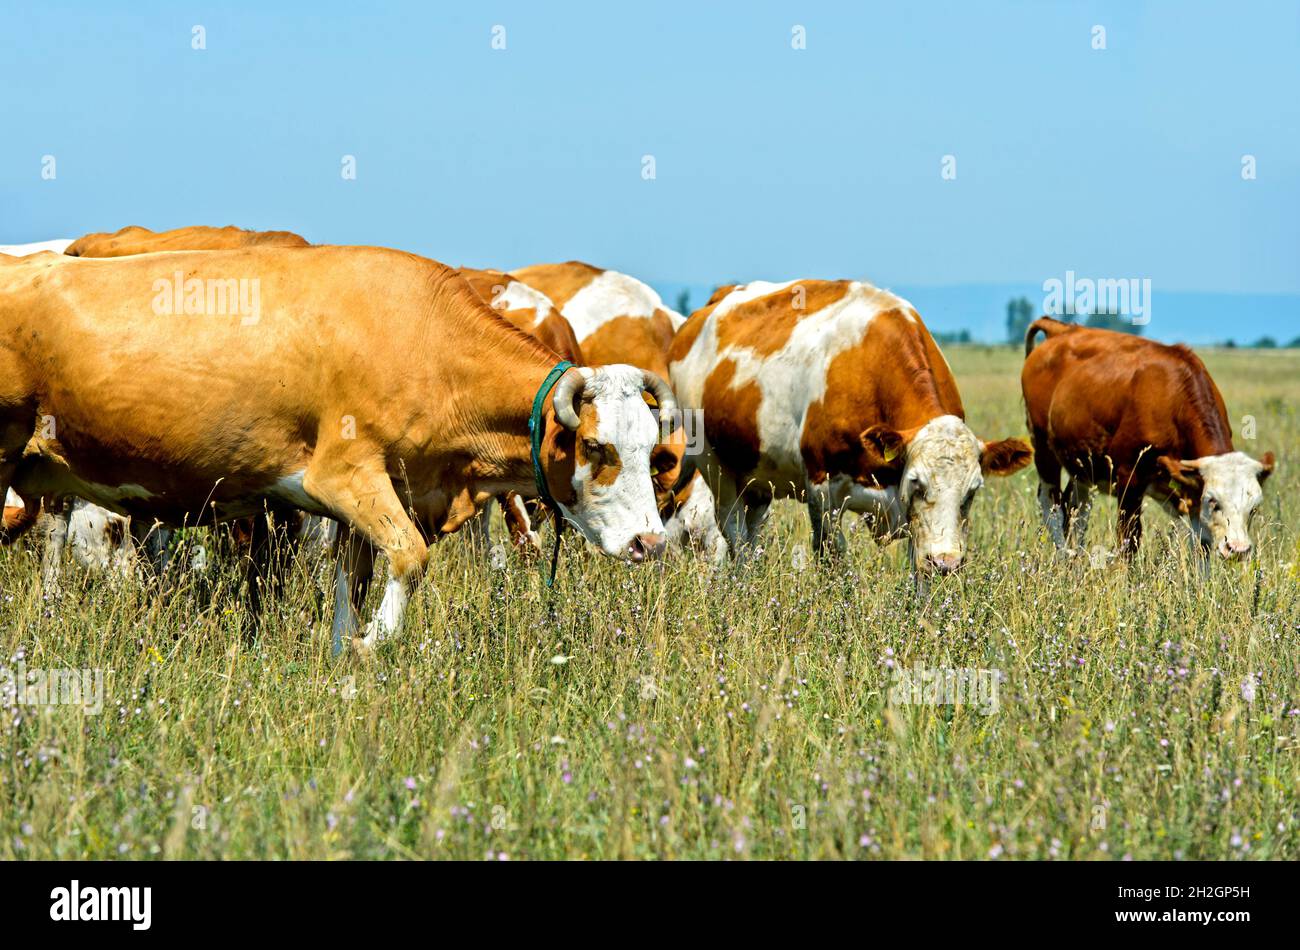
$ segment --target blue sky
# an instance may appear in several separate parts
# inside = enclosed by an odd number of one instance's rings
[[[316,242],[395,245],[452,263],[507,267],[574,256],[653,280],[703,285],[756,278],[864,276],[885,287],[1040,283],[1065,274],[1150,278],[1155,292],[1297,294],[1300,286],[1300,3],[1257,3],[688,3],[75,3],[54,1],[0,6],[0,244],[36,241],[139,223],[158,229],[200,222],[295,230]],[[356,181],[340,176],[343,155],[356,155]],[[1242,155],[1255,155],[1257,179],[1242,180]],[[44,155],[56,156],[57,179],[41,180]],[[944,155],[956,156],[956,180],[940,177]],[[793,26],[806,27],[806,50],[791,49]],[[206,50],[190,48],[195,24],[206,28]],[[505,26],[506,50],[492,50],[492,28]],[[1106,50],[1091,48],[1095,24],[1106,28]],[[655,156],[655,180],[642,179],[643,155]]]

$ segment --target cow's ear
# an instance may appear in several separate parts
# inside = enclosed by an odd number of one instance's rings
[[[1258,476],[1258,480],[1261,485],[1273,474],[1276,464],[1276,459],[1273,452],[1267,452],[1258,460],[1262,468]]]
[[[1009,438],[1001,441],[983,444],[981,451],[981,470],[985,475],[1008,476],[1022,470],[1033,460],[1033,449],[1025,440],[1018,438]]]
[[[868,470],[894,469],[901,471],[905,463],[906,451],[906,439],[903,434],[887,426],[877,425],[862,432],[859,437],[864,450],[864,467]]]
[[[1169,456],[1158,456],[1158,463],[1173,481],[1187,487],[1196,488],[1200,486],[1200,475],[1195,463],[1176,459]]]

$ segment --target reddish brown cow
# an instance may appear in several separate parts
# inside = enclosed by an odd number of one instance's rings
[[[1176,518],[1189,517],[1195,540],[1229,560],[1251,554],[1250,522],[1262,499],[1262,487],[1276,464],[1271,451],[1258,461],[1234,449],[1230,424],[1222,397],[1201,360],[1185,345],[1170,346],[1124,333],[1076,326],[1045,317],[1032,323],[1027,334],[1022,383],[1040,482],[1039,496],[1044,518],[1056,546],[1065,551],[1083,543],[1094,486],[1118,498],[1120,549],[1131,556],[1140,545],[1142,501],[1149,493]],[[1034,349],[1035,338],[1041,331],[1047,341]],[[1070,477],[1066,491],[1061,489],[1062,471]]]

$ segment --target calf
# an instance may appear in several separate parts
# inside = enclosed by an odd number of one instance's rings
[[[733,554],[753,542],[774,498],[797,498],[807,502],[816,550],[822,555],[847,548],[838,522],[844,509],[867,514],[879,540],[909,535],[917,576],[955,571],[966,558],[968,515],[986,475],[1009,475],[1030,463],[1030,447],[1019,438],[984,444],[965,423],[962,403],[949,366],[910,303],[864,282],[807,280],[724,287],[679,330],[670,350],[670,377],[684,409],[702,409],[707,446],[699,464],[715,493],[717,514]]]
[[[1258,460],[1235,450],[1224,401],[1201,360],[1185,345],[1170,346],[1128,334],[1068,324],[1044,316],[1028,328],[1022,385],[1040,482],[1040,506],[1051,537],[1060,550],[1074,550],[1083,543],[1094,487],[1117,497],[1120,551],[1131,556],[1138,550],[1142,532],[1141,509],[1148,494],[1177,519],[1188,518],[1194,539],[1205,552],[1215,551],[1224,559],[1246,558],[1253,549],[1249,527],[1263,496],[1261,488],[1274,469],[1275,459],[1271,451]],[[1047,339],[1035,349],[1039,332]],[[1070,479],[1062,492],[1062,472]]]

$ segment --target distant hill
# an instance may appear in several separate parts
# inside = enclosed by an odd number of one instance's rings
[[[1229,339],[1246,346],[1267,335],[1284,345],[1300,337],[1300,295],[1278,294],[1234,294],[1156,290],[1152,294],[1151,323],[1143,328],[1144,335],[1158,340],[1203,345],[1221,343]],[[1039,306],[1045,295],[1040,284],[976,284],[922,287],[902,285],[887,288],[911,301],[933,332],[952,333],[965,329],[979,342],[1002,342],[1005,337],[1006,305],[1010,299],[1023,296]],[[676,307],[679,293],[688,291],[692,309],[704,305],[715,285],[651,281],[668,305]]]

